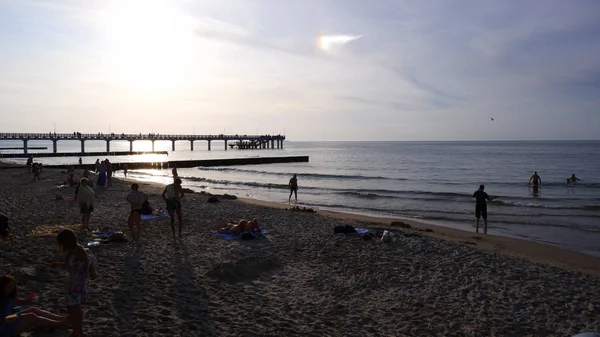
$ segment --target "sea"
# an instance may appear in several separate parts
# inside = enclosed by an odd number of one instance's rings
[[[317,209],[398,218],[412,219],[474,232],[474,192],[480,184],[485,185],[485,192],[497,198],[488,204],[488,233],[539,242],[600,256],[600,141],[489,141],[447,142],[306,142],[286,141],[283,149],[226,150],[221,142],[212,141],[212,151],[208,151],[206,142],[196,141],[192,152],[188,141],[177,141],[175,151],[171,151],[171,141],[156,141],[155,150],[167,150],[169,155],[107,156],[113,163],[138,161],[155,162],[170,160],[209,159],[306,155],[310,157],[309,163],[270,164],[218,167],[180,168],[178,172],[185,186],[194,190],[230,194],[287,204],[289,195],[288,180],[297,173],[299,187],[297,205]],[[130,171],[130,176],[141,181],[168,182],[172,179],[170,169]],[[47,165],[71,163],[76,164],[78,157],[40,158],[35,160]],[[58,152],[79,152],[79,141],[59,141]],[[527,183],[534,170],[542,179],[541,189],[536,194]],[[105,143],[101,141],[86,141],[86,151],[105,151]],[[129,142],[112,141],[111,151],[129,151]],[[151,147],[150,142],[135,141],[134,151],[148,151]],[[31,141],[29,146],[49,147],[38,152],[51,152],[51,142]],[[565,179],[574,173],[581,181],[568,185]],[[23,145],[18,141],[2,141],[0,147]],[[82,157],[84,163],[94,163],[98,157]]]

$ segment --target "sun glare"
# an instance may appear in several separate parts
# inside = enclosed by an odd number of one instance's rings
[[[317,40],[317,46],[321,49],[325,51],[331,51],[337,47],[339,47],[347,43],[358,39],[362,37],[362,35],[357,36],[345,35],[320,35]]]
[[[189,80],[188,71],[201,55],[198,51],[198,42],[193,33],[194,29],[192,21],[177,9],[172,2],[164,1],[137,1],[116,1],[112,3],[102,12],[101,21],[102,32],[105,36],[107,45],[106,64],[107,68],[120,83],[130,88],[147,91],[160,90],[175,90],[185,86]]]

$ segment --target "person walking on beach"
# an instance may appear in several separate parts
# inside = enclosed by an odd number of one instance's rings
[[[70,323],[73,330],[70,336],[79,337],[84,336],[83,329],[83,318],[84,318],[82,306],[90,297],[89,280],[95,278],[96,271],[90,264],[90,259],[88,254],[78,242],[77,237],[74,232],[68,229],[64,229],[57,235],[57,240],[59,252],[66,253],[66,258],[65,262],[56,262],[51,264],[50,267],[55,268],[65,268],[69,274],[69,281],[66,288],[67,290],[66,296],[67,308]]]
[[[74,199],[77,199],[79,204],[80,210],[82,217],[82,224],[84,228],[87,228],[89,225],[91,214],[93,212],[95,199],[95,193],[89,185],[89,180],[86,178],[81,178],[80,185],[76,188],[75,193]]]
[[[182,233],[182,219],[181,204],[180,199],[184,197],[184,193],[181,185],[182,183],[181,179],[176,178],[173,183],[166,186],[162,194],[163,199],[166,201],[166,207],[170,217],[173,236],[175,236],[175,218],[174,220],[175,213],[177,214],[179,229],[179,236],[181,239]]]
[[[289,182],[290,194],[288,200],[290,203],[292,194],[294,194],[296,202],[297,202],[297,193],[298,187],[297,180],[297,176],[295,173],[292,178],[291,178]]]
[[[111,187],[112,185],[112,179],[113,169],[112,164],[107,158],[105,161],[105,165],[107,181],[107,187]]]
[[[141,224],[142,204],[149,199],[144,192],[139,191],[139,184],[133,183],[131,186],[131,192],[127,196],[126,200],[130,203],[130,212],[128,220],[128,224],[131,231],[132,241],[139,241],[141,236],[141,230],[142,232]]]
[[[96,186],[100,187],[100,186],[104,187],[106,184],[106,174],[104,162],[101,162],[97,167],[98,173],[97,182]]]
[[[100,169],[101,164],[99,159],[97,159],[95,163],[95,173],[98,173]]]
[[[537,196],[539,191],[539,187],[541,184],[541,178],[537,173],[537,171],[536,170],[530,178],[528,184],[531,184],[533,188],[533,195],[536,196]]]
[[[173,179],[177,179],[178,177],[178,173],[177,168],[175,165],[172,170]]]
[[[123,169],[124,177],[127,177],[128,167],[128,165],[126,164],[124,164]]]
[[[495,197],[490,198],[486,192],[484,192],[484,185],[480,185],[478,190],[474,192],[473,197],[476,198],[476,206],[475,210],[476,222],[476,233],[479,233],[479,221],[482,216],[484,223],[484,234],[487,234],[487,205],[486,201],[491,201],[495,199]]]

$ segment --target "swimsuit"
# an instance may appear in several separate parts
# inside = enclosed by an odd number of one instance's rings
[[[67,306],[79,305],[89,299],[90,292],[89,285],[89,281],[86,275],[86,268],[90,268],[76,258],[74,253],[72,253],[67,262],[67,270],[69,273],[69,284],[67,289],[66,298]],[[84,249],[80,246],[81,249]]]

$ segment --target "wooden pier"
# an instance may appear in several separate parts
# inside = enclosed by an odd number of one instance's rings
[[[73,157],[96,156],[100,157],[103,156],[117,156],[140,155],[145,155],[149,154],[158,155],[168,155],[168,151],[116,151],[112,152],[90,152],[80,153],[76,152],[54,153],[37,153],[33,154],[36,158],[51,157]],[[0,158],[23,158],[25,155],[21,153],[14,153],[4,154],[0,153]]]
[[[128,141],[130,144],[130,152],[133,152],[133,142],[137,140],[144,140],[152,142],[152,152],[154,152],[154,145],[156,141],[168,141],[172,142],[172,151],[175,151],[175,142],[183,140],[190,142],[190,150],[194,151],[194,141],[207,141],[209,152],[211,148],[212,141],[224,141],[224,150],[227,150],[228,142],[235,142],[233,147],[237,146],[241,149],[247,148],[260,149],[278,149],[283,148],[283,143],[286,137],[282,135],[226,135],[222,134],[218,135],[173,135],[151,134],[117,134],[113,133],[107,134],[100,133],[94,134],[84,134],[76,132],[71,134],[57,133],[0,133],[0,140],[19,140],[23,142],[24,155],[28,155],[28,142],[34,140],[39,140],[52,141],[53,145],[53,153],[58,153],[57,148],[57,143],[62,140],[81,141],[81,149],[80,153],[85,153],[85,142],[93,140],[106,142],[106,153],[110,152],[110,145],[111,141]],[[252,144],[252,146],[244,146],[247,144]]]

